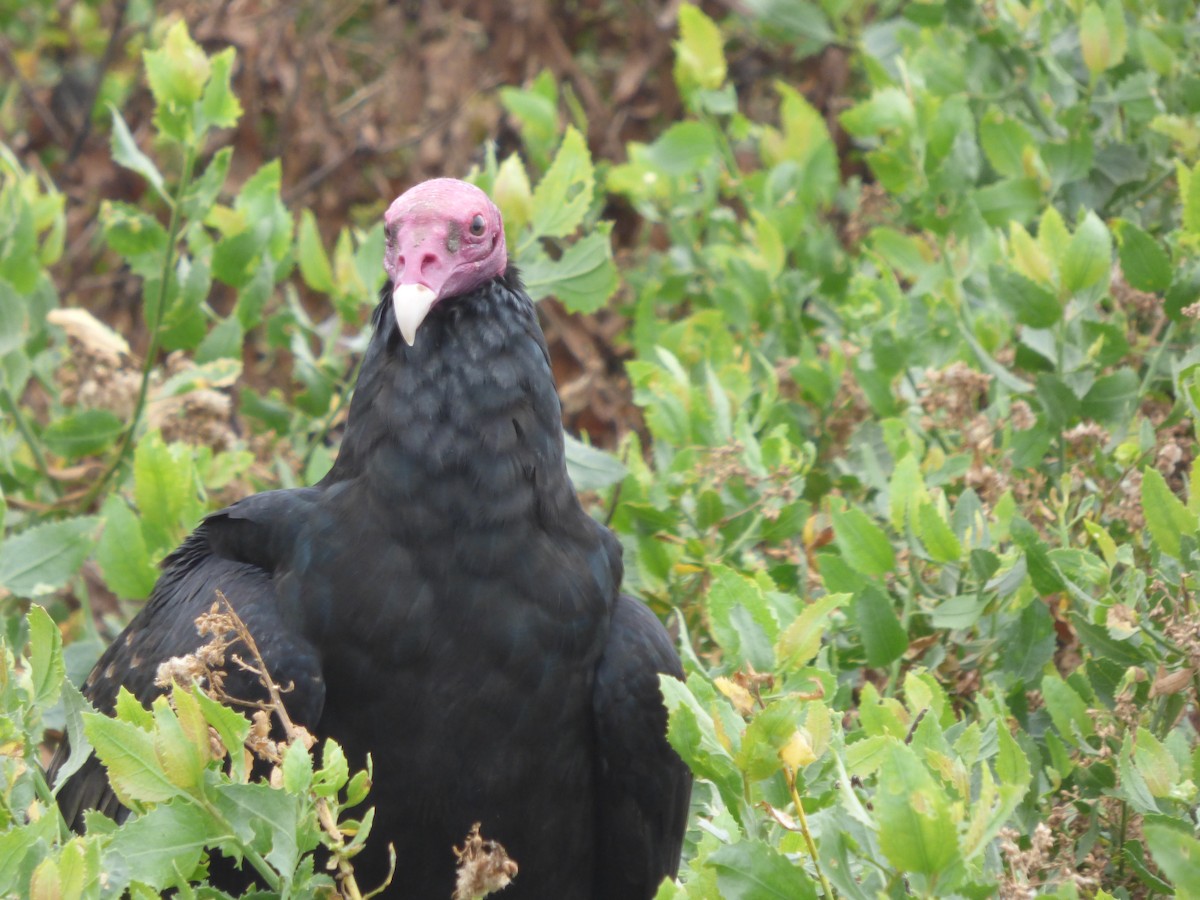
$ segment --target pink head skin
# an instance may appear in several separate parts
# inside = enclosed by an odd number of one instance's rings
[[[392,203],[384,216],[387,241],[383,266],[394,285],[393,303],[397,324],[407,344],[413,345],[418,327],[437,302],[467,293],[504,272],[508,263],[501,212],[481,189],[460,180],[445,178],[426,181],[411,188]]]

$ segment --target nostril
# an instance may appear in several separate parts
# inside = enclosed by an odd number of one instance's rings
[[[426,253],[422,258],[420,268],[421,274],[424,274],[425,270],[437,263],[437,256],[431,253]]]

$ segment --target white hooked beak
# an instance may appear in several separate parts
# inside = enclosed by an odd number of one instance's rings
[[[438,294],[426,285],[418,283],[396,284],[392,295],[394,312],[397,324],[404,339],[409,346],[413,346],[417,330],[438,298]]]

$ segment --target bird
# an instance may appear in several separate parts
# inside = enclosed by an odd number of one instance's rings
[[[100,711],[112,714],[121,685],[145,705],[163,690],[154,681],[157,665],[201,646],[194,622],[221,592],[248,627],[275,682],[291,686],[283,701],[290,717],[317,736],[339,741],[353,766],[373,760],[374,828],[365,850],[353,862],[363,888],[383,882],[395,848],[397,895],[448,899],[456,883],[454,847],[476,822],[520,867],[504,897],[621,900],[653,897],[662,879],[677,875],[693,778],[670,744],[659,675],[684,677],[679,655],[667,630],[645,604],[622,592],[622,548],[613,533],[583,510],[566,469],[560,404],[538,315],[507,252],[501,212],[484,191],[464,181],[440,177],[415,185],[392,202],[384,216],[386,274],[337,457],[327,475],[313,486],[256,493],[206,517],[165,562],[151,597],[97,661],[83,692]],[[127,817],[94,756],[58,788],[59,807],[73,829],[93,807],[119,820]],[[231,671],[224,689],[230,696],[256,700],[262,688],[248,672]]]

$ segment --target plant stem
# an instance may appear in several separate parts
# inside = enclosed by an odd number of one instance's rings
[[[157,301],[152,311],[153,321],[149,323],[149,340],[142,369],[141,381],[131,420],[124,434],[115,458],[93,487],[85,496],[82,504],[85,509],[92,504],[120,468],[128,456],[145,408],[151,378],[158,353],[171,273],[175,260],[176,245],[180,235],[182,199],[190,184],[196,160],[195,147],[187,146],[184,162],[173,200],[168,228],[167,245],[164,258]]]
[[[831,900],[836,896],[821,868],[818,857],[805,812],[796,788],[796,773],[790,766],[784,765],[785,776],[792,799],[795,806],[803,837],[812,860],[822,887],[823,896]]]
[[[61,485],[50,475],[47,463],[40,447],[7,382],[6,378],[0,372],[0,397],[3,401],[3,406],[9,410],[15,423],[31,453],[35,465],[44,482],[48,483],[57,495],[61,495]]]

